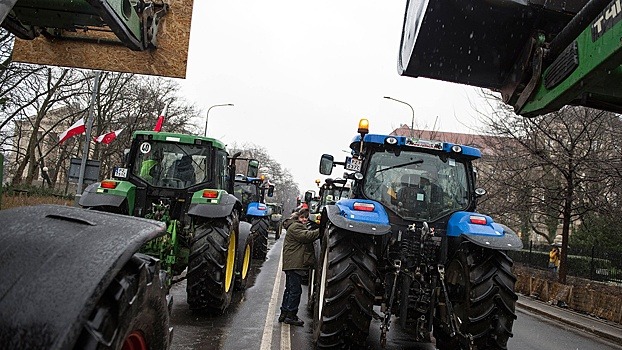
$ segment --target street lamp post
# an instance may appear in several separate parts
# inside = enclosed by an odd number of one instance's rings
[[[411,137],[414,137],[414,110],[412,106],[408,103],[394,98],[388,96],[384,96],[385,99],[387,99],[395,101],[406,105],[409,107],[410,107],[412,113],[411,128]]]
[[[215,107],[226,106],[234,106],[234,104],[229,103],[227,104],[219,104],[210,106],[207,111],[206,116],[205,128],[204,132],[206,138],[207,136],[207,129],[209,114],[210,110]]]

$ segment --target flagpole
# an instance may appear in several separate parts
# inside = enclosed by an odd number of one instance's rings
[[[85,170],[89,152],[89,148],[91,139],[91,132],[94,116],[94,106],[97,95],[99,91],[99,83],[101,71],[96,71],[95,73],[94,82],[87,120],[86,132],[80,168],[79,178],[77,188],[75,199],[75,206],[79,206],[79,202],[82,192]]]

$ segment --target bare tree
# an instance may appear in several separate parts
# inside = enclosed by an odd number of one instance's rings
[[[16,158],[16,167],[13,174],[13,184],[23,183],[30,185],[44,164],[42,160],[44,156],[39,148],[51,131],[58,124],[74,118],[76,114],[71,113],[59,119],[48,129],[43,128],[42,122],[52,110],[61,106],[69,106],[70,101],[77,94],[83,93],[84,76],[77,74],[75,70],[54,68],[42,69],[31,75],[20,84],[24,94],[28,99],[25,105],[19,106],[13,116],[22,120],[22,125],[28,125],[29,131],[24,154],[18,154]]]
[[[132,134],[138,130],[152,130],[159,115],[168,103],[169,106],[162,131],[187,133],[191,133],[196,129],[188,122],[199,115],[199,111],[195,107],[188,104],[175,95],[178,85],[173,80],[159,77],[148,77],[124,73],[105,72],[101,75],[100,92],[97,96],[92,134],[94,137],[117,130],[124,129],[114,142],[107,145],[103,144],[95,144],[91,156],[101,161],[100,175],[105,177],[110,174],[113,167],[121,164],[125,148],[129,147]]]
[[[614,177],[613,171],[593,171],[597,169],[610,169],[611,158],[616,154],[611,131],[619,122],[618,117],[611,113],[584,108],[569,106],[557,112],[533,118],[518,117],[507,109],[498,109],[498,113],[486,118],[486,130],[506,141],[493,143],[495,158],[489,164],[486,179],[500,195],[490,199],[484,206],[489,210],[503,211],[502,215],[521,221],[521,228],[528,228],[552,242],[561,223],[562,250],[559,281],[565,284],[567,271],[567,250],[571,225],[588,213],[597,210],[600,200]]]
[[[243,157],[257,159],[260,163],[260,168],[269,174],[268,180],[275,185],[274,197],[270,199],[270,201],[282,203],[285,210],[296,207],[296,197],[300,191],[289,170],[284,168],[280,163],[273,159],[271,157],[265,148],[252,144],[246,143],[242,145],[233,144],[231,153],[241,151]]]

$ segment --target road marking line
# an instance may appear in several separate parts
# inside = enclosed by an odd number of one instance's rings
[[[275,313],[275,308],[279,298],[281,276],[282,260],[282,255],[280,256],[275,280],[275,284],[272,293],[270,301],[268,307],[268,311],[266,317],[261,344],[260,350],[271,350],[273,328]]]
[[[283,323],[281,327],[281,346],[280,350],[289,350],[291,349],[290,330],[290,325],[285,323]]]

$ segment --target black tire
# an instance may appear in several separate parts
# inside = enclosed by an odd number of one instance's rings
[[[314,310],[314,329],[313,340],[318,348],[364,348],[372,316],[374,298],[377,258],[374,252],[374,237],[337,228],[329,223],[323,236],[321,259],[318,265],[320,269],[317,294]]]
[[[514,290],[516,279],[511,270],[513,262],[504,251],[488,249],[464,241],[445,269],[446,282],[449,296],[455,313],[462,321],[460,328],[461,334],[473,336],[475,348],[480,349],[507,349],[507,340],[513,336],[512,332],[513,322],[516,318],[515,305],[518,298]],[[448,326],[437,319],[435,323],[434,333],[437,348],[443,350],[467,348],[464,344],[459,344],[457,337],[450,339]]]
[[[278,240],[280,237],[282,232],[283,226],[283,222],[281,221],[279,221],[276,227],[275,234],[275,240]]]
[[[317,292],[319,284],[318,282],[320,277],[319,278],[320,270],[319,265],[321,257],[321,244],[319,240],[314,240],[313,244],[315,259],[315,266],[309,270],[308,274],[309,278],[307,296],[307,309],[313,317],[313,311],[315,304],[317,296]]]
[[[172,333],[170,326],[170,315],[172,304],[172,296],[168,293],[168,289],[165,285],[166,274],[160,270],[160,260],[137,252],[121,270],[107,288],[88,318],[75,345],[75,349],[114,349],[129,348],[168,349],[171,341]]]
[[[268,237],[268,231],[269,223],[267,218],[260,217],[258,218],[251,218],[251,232],[254,232],[255,239],[253,245],[253,259],[265,260],[267,255]]]
[[[236,267],[235,286],[234,284],[235,290],[241,291],[246,289],[248,280],[248,277],[250,269],[251,257],[253,249],[253,245],[252,236],[248,235],[245,240],[244,244],[238,253],[238,258]]]
[[[226,218],[209,220],[196,229],[195,236],[191,244],[187,275],[187,301],[191,310],[198,310],[210,313],[220,314],[229,306],[234,288],[235,270],[239,224],[237,213],[235,211]]]

